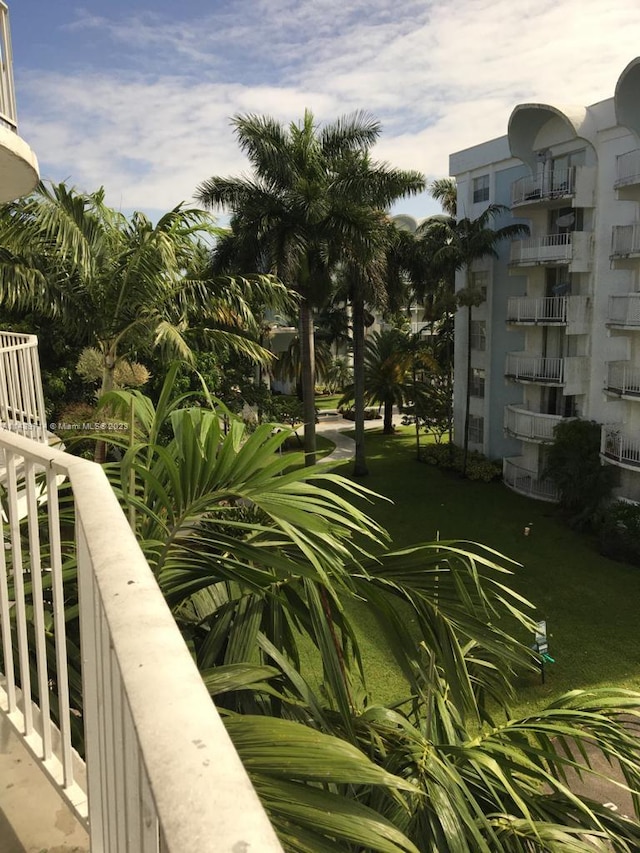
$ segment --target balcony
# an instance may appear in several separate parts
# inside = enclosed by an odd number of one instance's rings
[[[512,490],[522,495],[539,500],[554,502],[559,501],[559,494],[556,486],[551,481],[543,479],[539,474],[523,466],[521,457],[503,459],[503,482]]]
[[[543,297],[539,298],[523,296],[525,297],[509,297],[507,305],[507,322],[516,324],[537,325],[564,325],[567,321],[567,297]]]
[[[38,763],[49,782],[88,831],[92,850],[118,853],[253,850],[274,853],[282,850],[176,625],[101,467],[8,431],[0,430],[0,450],[5,460],[6,506],[5,546],[0,551],[0,618],[4,675],[0,682],[0,714]],[[71,530],[75,530],[80,615],[65,612],[63,577],[64,536]],[[33,790],[24,791],[26,812],[36,809]],[[27,496],[21,509],[18,494]],[[58,494],[64,479],[65,497]]]
[[[511,189],[511,208],[553,208],[567,205],[567,200],[572,198],[574,207],[593,207],[593,197],[595,184],[595,169],[582,166],[578,167],[574,166],[563,169],[558,169],[542,174],[521,178],[513,183]]]
[[[636,367],[627,361],[622,361],[618,362],[610,362],[608,366],[607,376],[605,384],[605,390],[607,393],[616,394],[623,398],[637,399],[640,400],[640,367]]]
[[[587,358],[583,356],[573,357],[548,357],[532,355],[527,353],[507,353],[505,376],[512,380],[525,383],[540,384],[563,387],[565,395],[572,395],[584,393],[589,364]]]
[[[32,150],[17,134],[17,115],[13,73],[13,67],[8,5],[0,0],[0,202],[10,201],[31,192],[37,184],[39,177],[37,160]]]
[[[548,442],[553,441],[555,426],[566,419],[561,416],[535,412],[513,405],[509,405],[505,407],[504,424],[505,431],[514,437],[521,440],[536,443]]]
[[[607,324],[611,326],[622,328],[627,328],[640,330],[640,293],[630,293],[630,294],[610,296],[608,301]]]
[[[46,418],[39,365],[37,336],[0,331],[0,428],[42,442],[47,442]]]
[[[616,178],[614,182],[614,187],[618,192],[619,199],[636,201],[640,201],[640,148],[617,156],[616,173]]]
[[[640,221],[629,225],[613,226],[612,231],[612,237],[611,258],[614,260],[623,260],[627,258],[636,258],[640,256]]]
[[[586,232],[575,231],[558,234],[549,234],[512,242],[510,254],[510,264],[515,267],[520,267],[544,265],[567,265],[570,271],[579,272],[586,272],[590,270],[591,256],[591,232]]]
[[[600,453],[607,461],[617,466],[633,470],[640,470],[640,437],[636,435],[632,436],[624,431],[624,427],[619,425],[611,425],[602,427]]]

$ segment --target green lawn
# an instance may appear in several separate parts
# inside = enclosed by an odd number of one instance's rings
[[[484,543],[522,564],[511,581],[514,588],[535,604],[537,618],[547,618],[551,652],[557,662],[547,668],[547,682],[543,687],[537,677],[528,677],[520,683],[518,707],[524,712],[570,689],[613,684],[640,690],[640,632],[638,628],[638,609],[640,601],[640,570],[599,556],[589,539],[570,530],[557,519],[555,506],[517,496],[500,483],[474,483],[415,461],[412,433],[405,431],[386,438],[376,431],[367,433],[367,455],[370,471],[366,486],[391,498],[394,503],[378,502],[368,512],[389,530],[397,547],[430,539],[462,538]],[[403,683],[391,668],[374,621],[369,618],[364,605],[352,606],[360,630],[370,689],[379,700],[390,701],[403,693]],[[524,536],[524,527],[531,527],[531,536]]]
[[[333,409],[337,408],[339,402],[343,395],[341,394],[337,394],[333,395],[317,395],[315,398],[315,405],[318,410]]]

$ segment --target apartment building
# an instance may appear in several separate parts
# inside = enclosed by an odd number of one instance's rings
[[[514,490],[540,499],[555,500],[554,486],[543,478],[546,447],[558,422],[576,415],[602,424],[601,455],[605,463],[617,467],[617,496],[640,501],[640,58],[636,58],[622,71],[613,98],[585,107],[536,104],[518,104],[510,116],[506,135],[450,155],[450,173],[458,182],[458,216],[476,217],[491,203],[505,205],[511,212],[495,222],[497,227],[509,221],[525,221],[531,235],[498,246],[499,257],[476,261],[471,271],[472,281],[487,292],[483,304],[473,309],[471,335],[470,447],[503,460],[505,483]],[[462,435],[467,377],[467,308],[459,310],[456,326],[456,381],[454,404],[456,435]],[[464,276],[461,272],[456,287],[464,287]]]

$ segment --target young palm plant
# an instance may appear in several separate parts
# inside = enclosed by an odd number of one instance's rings
[[[445,853],[636,850],[640,841],[639,825],[570,790],[575,776],[599,775],[592,758],[598,752],[621,771],[621,785],[637,793],[640,783],[637,743],[620,717],[637,718],[640,696],[622,690],[576,691],[527,719],[513,720],[509,713],[513,673],[536,665],[525,638],[533,628],[527,603],[508,588],[512,563],[487,548],[463,542],[438,542],[392,551],[384,532],[358,508],[373,493],[321,466],[303,468],[303,454],[281,455],[280,449],[288,431],[263,425],[251,433],[236,419],[225,436],[216,403],[204,395],[205,406],[185,409],[170,397],[171,374],[157,409],[138,391],[114,391],[106,400],[111,409],[136,418],[134,439],[117,438],[125,457],[109,471],[124,506],[129,509],[142,546],[287,851],[417,851]],[[348,604],[352,600],[364,602],[377,619],[392,660],[406,677],[406,694],[392,707],[382,707],[368,693]]]

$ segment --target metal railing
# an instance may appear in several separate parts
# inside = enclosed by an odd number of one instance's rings
[[[17,115],[13,71],[13,65],[9,19],[9,11],[6,3],[0,0],[0,120],[13,130],[17,130]]]
[[[623,257],[632,254],[636,254],[640,253],[640,223],[637,222],[629,225],[613,226],[612,231],[612,244],[611,255],[614,257]]]
[[[546,383],[562,384],[564,380],[564,359],[533,356],[528,356],[523,354],[507,353],[505,376],[518,380]]]
[[[535,499],[553,502],[559,501],[559,492],[554,483],[541,477],[537,473],[526,468],[505,457],[503,461],[503,481],[509,488],[518,493]]]
[[[507,305],[507,322],[520,323],[562,324],[567,322],[567,297],[509,297]]]
[[[554,430],[556,425],[564,420],[563,416],[534,412],[530,411],[514,405],[509,405],[505,407],[504,420],[504,429],[518,439],[539,442],[552,441],[554,437]]]
[[[5,431],[0,431],[0,454],[4,455],[7,516],[0,524],[5,547],[0,549],[0,620],[4,677],[0,682],[0,709],[51,781],[89,830],[92,853],[171,853],[244,850],[281,851],[281,847],[212,702],[160,590],[100,466]],[[78,583],[79,626],[74,611],[65,610],[65,585]],[[84,743],[86,766],[74,746]],[[20,493],[26,495],[26,514],[18,506]],[[62,538],[75,530],[75,548]]]
[[[573,254],[572,247],[573,231],[559,234],[550,234],[512,242],[510,253],[510,263],[519,264],[571,261]]]
[[[608,311],[607,322],[611,324],[640,327],[640,293],[630,293],[630,294],[610,296],[608,302]]]
[[[618,155],[616,165],[616,179],[614,183],[614,188],[640,183],[640,149],[636,149],[621,155]]]
[[[2,331],[0,335],[0,427],[38,441],[47,442],[46,417],[38,355],[38,341],[35,335],[6,332]]]
[[[609,425],[602,428],[601,437],[601,454],[608,460],[625,467],[640,467],[640,436],[631,436],[625,432],[623,427],[616,425]]]
[[[513,206],[538,202],[542,202],[546,200],[571,196],[575,194],[576,184],[576,166],[563,169],[550,170],[543,174],[521,178],[513,183],[511,189],[511,201]]]
[[[606,390],[623,395],[637,396],[640,397],[640,367],[636,367],[627,361],[621,361],[617,362],[609,362],[605,387]]]

